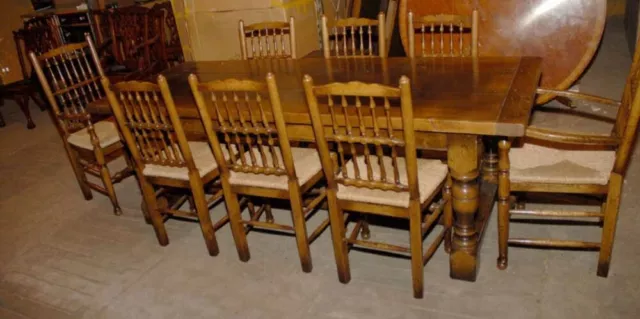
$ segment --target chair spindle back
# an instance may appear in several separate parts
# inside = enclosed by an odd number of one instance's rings
[[[370,57],[374,56],[385,57],[387,56],[385,24],[385,15],[382,12],[378,14],[378,20],[362,18],[351,18],[339,19],[333,22],[328,22],[326,16],[322,15],[322,36],[324,57],[329,59],[332,55],[335,57]]]
[[[242,59],[287,58],[291,58],[295,59],[297,57],[296,52],[295,27],[294,18],[290,16],[289,22],[273,21],[251,24],[245,26],[243,20],[239,20],[239,36],[241,47]]]
[[[289,140],[287,134],[278,91],[273,73],[268,73],[266,77],[266,83],[247,80],[230,79],[214,81],[206,83],[199,83],[197,77],[193,74],[188,78],[208,137],[222,176],[229,175],[229,171],[279,176],[288,174],[291,179],[296,178]],[[225,162],[222,151],[223,146],[229,154],[230,162]],[[218,135],[223,139],[223,143],[219,140]]]
[[[417,29],[420,34],[420,42],[419,55],[423,57],[466,56],[478,56],[478,11],[474,9],[472,16],[450,15],[428,15],[420,17],[414,17],[413,11],[408,13],[408,21],[409,29],[408,33],[409,43],[409,48],[408,57],[416,57],[415,38]],[[465,45],[465,32],[471,32],[471,42]]]
[[[337,83],[315,86],[310,76],[306,75],[303,80],[313,127],[328,185],[333,188],[336,184],[399,192],[409,192],[412,199],[418,199],[417,176],[417,166],[410,86],[409,79],[404,76],[400,79],[400,88],[359,82]],[[329,142],[334,143],[341,169],[336,170],[329,152]],[[404,154],[408,180],[401,180],[399,156]],[[402,136],[396,136],[393,128],[399,114],[402,120]],[[383,164],[390,162],[393,169],[388,172]],[[344,166],[350,155],[353,165]]]
[[[66,45],[37,56],[33,51],[29,53],[31,62],[42,86],[48,101],[51,106],[61,128],[65,134],[72,133],[90,125],[90,116],[86,109],[88,104],[104,97],[103,90],[100,85],[100,76],[104,75],[92,42],[90,35],[85,35],[86,42]]]
[[[150,164],[173,167],[186,167],[193,171],[197,171],[189,148],[188,143],[173,101],[166,79],[160,75],[157,84],[149,82],[127,81],[111,85],[105,76],[101,79],[114,114],[124,138],[137,166],[143,170],[145,165]]]

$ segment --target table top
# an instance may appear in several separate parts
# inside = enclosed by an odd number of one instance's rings
[[[541,59],[536,57],[482,57],[477,59],[467,58],[356,58],[338,59],[308,58],[296,60],[270,60],[187,62],[164,72],[170,87],[179,115],[184,118],[194,118],[198,116],[194,100],[187,81],[188,74],[195,73],[202,82],[230,78],[264,81],[268,71],[275,75],[282,103],[285,120],[288,124],[311,124],[301,79],[306,74],[310,75],[316,85],[334,82],[362,81],[397,86],[401,76],[406,75],[411,81],[415,131],[450,133],[461,133],[483,135],[522,136],[528,123],[541,70]],[[88,111],[101,114],[105,112],[94,106]]]

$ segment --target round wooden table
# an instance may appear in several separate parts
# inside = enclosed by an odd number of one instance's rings
[[[564,90],[570,87],[582,74],[597,51],[604,29],[606,17],[606,1],[593,0],[437,0],[400,0],[399,13],[399,24],[401,37],[405,52],[408,48],[407,27],[407,14],[410,10],[417,16],[429,14],[451,14],[470,15],[475,8],[479,13],[479,55],[484,56],[538,56],[543,57],[541,87]],[[540,95],[536,102],[542,104],[552,99],[553,95]]]

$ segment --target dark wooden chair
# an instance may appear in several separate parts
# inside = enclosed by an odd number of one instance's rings
[[[97,58],[90,35],[86,35],[86,42],[66,45],[37,56],[33,51],[29,53],[30,59],[50,106],[65,149],[85,199],[92,199],[92,189],[108,196],[113,206],[114,214],[119,215],[123,212],[119,206],[113,184],[133,174],[132,167],[115,123],[109,120],[98,121],[94,122],[86,108],[89,103],[105,97],[99,79],[104,74]],[[107,165],[123,155],[128,164],[126,168],[112,175]],[[103,187],[88,181],[86,174],[101,178]]]
[[[335,257],[340,281],[346,283],[350,281],[348,246],[356,245],[370,249],[409,254],[411,259],[414,296],[420,299],[423,295],[423,267],[444,239],[447,250],[450,246],[450,230],[452,225],[451,186],[447,165],[438,160],[417,159],[409,78],[401,77],[399,88],[358,82],[336,83],[314,86],[311,77],[306,75],[303,80],[316,141],[327,182],[327,195]],[[365,216],[370,214],[404,219],[409,221],[409,247],[368,240],[370,233],[366,219],[359,219],[350,235],[345,234],[345,212],[356,212]],[[425,252],[423,248],[423,239],[442,218],[444,228]],[[393,130],[394,115],[402,117],[401,132]]]
[[[27,128],[32,129],[36,127],[31,116],[29,108],[29,99],[33,100],[39,107],[42,111],[46,109],[46,104],[42,95],[42,90],[38,82],[35,78],[31,65],[25,61],[27,52],[33,52],[40,54],[58,47],[61,45],[57,36],[51,27],[45,22],[40,19],[36,19],[36,22],[30,22],[26,23],[24,28],[13,32],[13,36],[16,48],[18,58],[20,63],[23,79],[0,87],[0,93],[4,98],[13,100],[17,103],[27,120]]]
[[[478,56],[478,11],[474,10],[471,16],[451,15],[427,15],[419,17],[414,17],[413,11],[408,13],[408,28],[409,50],[407,56],[412,57],[416,57],[415,38],[417,29],[420,37],[419,56],[425,57],[462,56]],[[470,33],[470,40],[465,40],[465,34]]]
[[[164,224],[163,216],[175,216],[191,219],[195,219],[199,222],[209,254],[214,257],[219,251],[214,231],[223,225],[228,219],[227,215],[213,226],[209,212],[209,206],[221,199],[223,193],[218,184],[219,170],[208,143],[188,141],[179,118],[168,86],[163,76],[158,76],[158,84],[134,81],[117,83],[111,86],[106,76],[102,81],[109,101],[123,136],[132,155],[136,172],[150,219],[160,245],[165,246],[170,242]],[[160,205],[156,197],[156,189],[163,188],[187,189],[194,211],[184,211]],[[206,192],[212,192],[211,198],[206,198]]]
[[[310,217],[326,196],[325,188],[316,186],[324,180],[318,152],[314,149],[291,147],[287,134],[278,92],[273,74],[267,73],[266,83],[247,80],[231,79],[200,83],[195,75],[190,75],[189,80],[208,139],[219,167],[225,200],[232,230],[239,256],[242,261],[248,261],[250,257],[245,231],[245,225],[251,228],[260,228],[287,232],[295,234],[301,264],[304,272],[311,272],[312,266],[309,244],[328,226],[328,219],[323,222],[308,237],[305,220]],[[293,226],[276,224],[269,203],[269,198],[290,201]],[[257,211],[249,209],[250,215],[248,219],[242,219],[238,196],[247,196],[263,198],[267,200]],[[225,154],[230,154],[230,160],[227,160]],[[265,220],[261,220],[262,215],[266,215]],[[234,154],[237,149],[238,155]]]
[[[340,58],[349,57],[371,57],[373,56],[386,57],[388,53],[387,46],[385,26],[386,25],[385,14],[381,12],[378,16],[378,20],[362,18],[350,18],[340,19],[333,21],[328,21],[327,17],[323,15],[321,19],[323,53],[325,58],[336,57]]]
[[[498,201],[499,253],[497,267],[504,270],[508,264],[508,245],[542,247],[599,250],[597,274],[603,277],[608,276],[623,184],[637,132],[640,115],[640,92],[637,87],[640,80],[640,49],[635,54],[621,102],[590,95],[566,91],[539,89],[538,94],[551,94],[577,101],[583,101],[618,108],[617,119],[611,135],[592,135],[532,127],[527,128],[524,144],[520,147],[511,148],[511,140],[500,141],[499,162],[499,197]],[[570,240],[524,238],[510,238],[510,215],[534,216],[558,219],[595,219],[596,224],[602,224],[602,236],[600,242],[589,242]],[[595,212],[552,210],[538,211],[526,209],[523,205],[514,205],[511,198],[512,192],[518,192],[582,194],[597,197],[602,200],[601,211]]]
[[[166,60],[169,65],[176,65],[184,62],[184,54],[173,9],[170,1],[155,4],[152,9],[159,10],[162,14],[163,22],[163,26],[162,30],[163,34],[162,39],[164,39],[164,50],[166,54]]]
[[[289,17],[289,22],[273,21],[256,23],[245,26],[243,20],[239,20],[239,37],[241,48],[242,58],[246,60],[251,59],[278,58],[296,58],[295,22],[293,17]]]
[[[112,82],[146,79],[155,75],[163,68],[157,65],[164,61],[163,42],[161,38],[163,34],[155,21],[162,18],[149,9],[141,6],[131,6],[117,9],[107,15],[110,25],[112,54],[114,60],[113,64],[104,65],[105,73]]]

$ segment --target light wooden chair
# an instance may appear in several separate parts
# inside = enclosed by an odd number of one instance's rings
[[[99,63],[90,35],[86,35],[86,42],[66,45],[37,56],[33,51],[29,53],[30,59],[49,104],[64,146],[85,199],[92,199],[92,189],[109,197],[116,215],[123,213],[118,203],[113,184],[121,181],[127,177],[133,175],[132,165],[121,140],[116,124],[109,120],[94,122],[86,109],[88,104],[105,96],[99,80],[104,74]],[[128,164],[126,168],[112,175],[106,165],[123,155]],[[101,178],[104,187],[88,181],[86,174]]]
[[[406,54],[410,57],[416,57],[415,39],[417,29],[421,35],[420,46],[420,52],[419,56],[426,57],[467,56],[478,57],[478,11],[474,10],[471,16],[451,15],[427,15],[419,17],[414,17],[413,12],[408,12],[408,24],[409,52]],[[471,33],[470,40],[465,40],[465,33]]]
[[[323,53],[325,58],[336,57],[342,58],[347,57],[374,57],[372,56],[386,57],[388,52],[387,47],[385,26],[386,22],[384,13],[378,13],[378,19],[354,18],[337,19],[336,21],[328,22],[326,16],[322,15],[322,35]]]
[[[331,222],[332,235],[339,280],[346,284],[350,279],[350,272],[347,245],[355,245],[377,250],[384,250],[411,255],[414,296],[421,299],[423,292],[423,268],[444,238],[447,251],[450,246],[450,232],[452,221],[452,209],[450,199],[451,180],[448,176],[448,167],[439,160],[417,159],[413,124],[412,107],[409,79],[402,76],[399,88],[358,82],[336,83],[314,86],[311,77],[306,74],[304,82],[313,128],[327,182],[327,196]],[[365,240],[370,236],[365,221],[359,219],[349,237],[345,237],[345,215],[347,211],[401,218],[409,221],[409,247]],[[423,252],[423,238],[442,217],[444,228],[427,250]],[[392,128],[397,125],[393,116],[401,116],[401,127]],[[337,157],[330,152],[329,143],[333,144]],[[358,236],[362,231],[363,239],[359,241]],[[442,190],[442,198],[438,198]]]
[[[209,212],[209,207],[222,198],[222,190],[214,184],[219,176],[218,166],[207,142],[188,141],[177,113],[166,79],[160,75],[157,84],[146,82],[121,82],[111,86],[107,78],[103,77],[102,82],[112,109],[135,164],[135,169],[149,216],[159,242],[164,247],[169,241],[164,224],[163,216],[174,216],[197,220],[200,225],[209,255],[216,256],[219,251],[214,231],[229,220],[226,216],[213,225]],[[183,211],[159,205],[156,196],[156,189],[167,187],[188,190],[192,205],[196,211]],[[213,194],[210,198],[206,198],[206,190]]]
[[[317,238],[328,225],[328,218],[307,237],[306,221],[327,196],[324,187],[313,188],[324,180],[319,155],[315,149],[291,147],[287,134],[278,92],[273,74],[268,72],[265,83],[246,80],[230,79],[205,83],[200,83],[195,75],[190,75],[189,80],[204,127],[220,169],[222,185],[233,234],[240,259],[247,262],[250,258],[244,226],[291,232],[295,233],[299,255],[303,271],[308,272],[312,271],[312,263],[309,247],[310,242]],[[257,211],[250,211],[251,215],[249,219],[242,219],[240,206],[238,204],[238,195],[287,200],[291,205],[293,225],[275,224],[269,204],[264,205]],[[240,156],[232,155],[229,162],[222,155],[230,147],[237,149]],[[266,221],[260,221],[262,213],[266,213]],[[219,137],[227,144],[220,144]]]
[[[610,135],[593,135],[531,127],[527,129],[523,146],[511,149],[511,142],[506,140],[499,142],[499,195],[498,204],[499,247],[498,268],[505,269],[508,264],[508,245],[599,250],[597,275],[606,278],[609,270],[623,183],[637,132],[640,115],[640,92],[637,87],[640,80],[640,51],[636,51],[621,102],[586,94],[545,89],[538,89],[538,94],[551,94],[573,100],[599,104],[618,108],[616,123]],[[570,219],[581,218],[594,219],[603,226],[600,242],[590,242],[567,240],[510,238],[510,215],[533,216]],[[513,192],[522,192],[584,194],[600,197],[602,201],[601,212],[565,211],[548,210],[542,211],[527,210],[523,205],[512,205],[510,198]]]
[[[246,60],[251,59],[296,58],[295,22],[293,17],[289,17],[289,22],[273,21],[263,22],[247,25],[245,27],[243,19],[239,21],[239,37],[241,48],[242,59]]]

